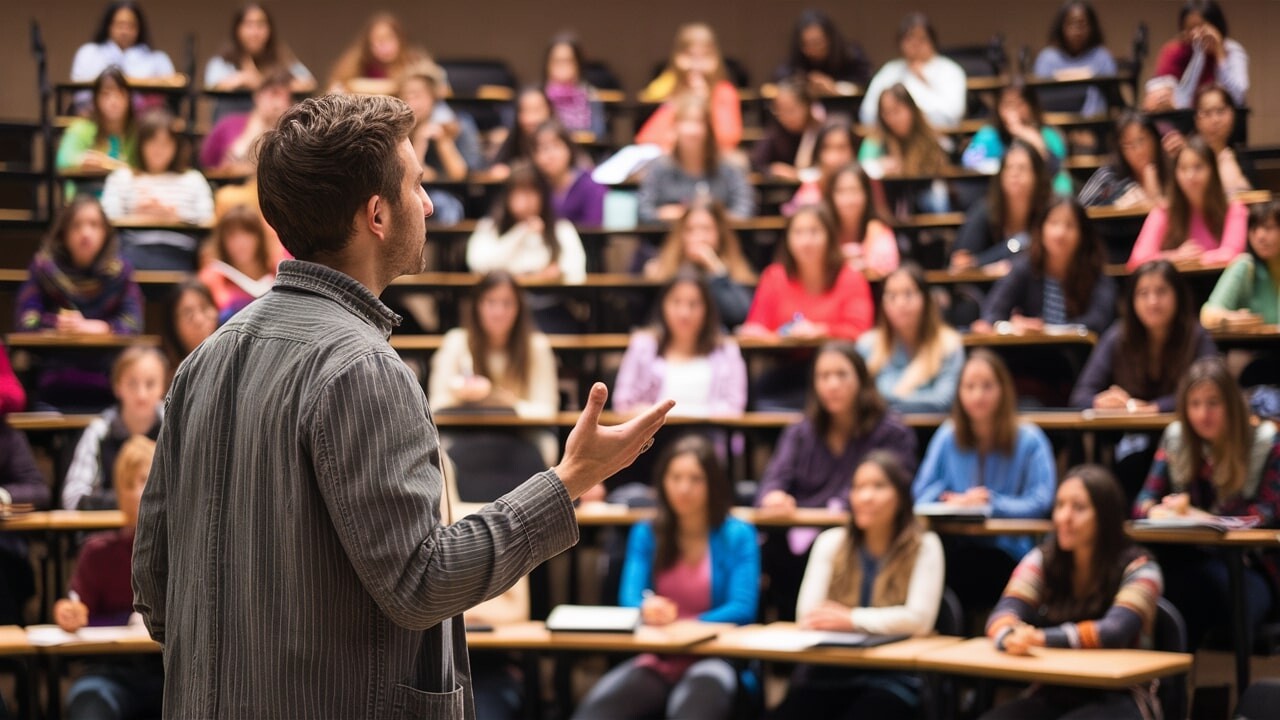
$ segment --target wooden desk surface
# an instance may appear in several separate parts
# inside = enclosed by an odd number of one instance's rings
[[[143,345],[157,347],[161,345],[161,338],[157,335],[76,334],[47,331],[23,333],[11,333],[5,336],[5,341],[10,348],[36,349],[41,348],[66,349],[107,349],[124,348],[136,345]]]
[[[1126,532],[1134,541],[1146,544],[1187,544],[1204,546],[1253,548],[1280,547],[1280,530],[1275,529],[1259,528],[1222,532],[1208,528],[1181,528],[1173,529],[1137,527],[1131,523],[1126,526]]]
[[[947,647],[938,648],[919,655],[918,670],[1027,682],[1107,689],[1122,689],[1157,678],[1185,673],[1191,669],[1193,656],[1189,654],[1140,650],[1074,649],[1036,648],[1031,656],[1015,656],[996,650],[989,638],[972,638]]]
[[[664,627],[641,626],[635,633],[554,633],[547,630],[543,622],[533,621],[497,627],[492,631],[470,632],[466,635],[470,649],[485,650],[601,651],[606,652],[634,653],[649,652],[665,653],[680,652],[714,637],[733,626],[725,623],[706,623],[695,621],[680,621]]]
[[[1030,535],[1035,536],[1044,535],[1052,531],[1052,521],[1045,519],[988,518],[982,522],[969,522],[940,519],[926,519],[926,523],[931,530],[943,535],[981,537]]]
[[[910,670],[916,667],[917,659],[960,642],[960,638],[945,636],[913,638],[872,648],[815,648],[797,651],[760,647],[759,643],[768,641],[770,636],[797,630],[795,623],[773,623],[768,625],[752,625],[726,630],[714,639],[691,648],[691,654],[717,657],[755,659],[772,662],[832,665],[855,668],[871,668],[885,670]]]
[[[22,532],[55,531],[63,532],[109,530],[121,528],[124,521],[123,513],[117,510],[85,511],[54,510],[19,514],[0,521],[0,532]]]
[[[0,656],[14,656],[31,654],[35,651],[28,640],[24,629],[15,625],[0,626]]]
[[[34,413],[11,413],[5,416],[9,425],[15,429],[28,432],[51,431],[71,431],[84,429],[98,416],[85,414],[64,415],[59,413],[54,413],[32,412]]]

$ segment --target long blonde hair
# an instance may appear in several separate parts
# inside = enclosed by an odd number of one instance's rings
[[[894,537],[884,557],[882,568],[874,580],[871,599],[871,607],[891,607],[905,604],[912,575],[923,538],[923,529],[913,513],[912,477],[890,452],[874,449],[858,466],[874,465],[882,472],[897,492],[898,505],[894,519]],[[846,538],[833,563],[831,580],[828,590],[828,598],[849,607],[861,607],[862,564],[858,556],[865,533],[856,524],[851,517],[846,527]]]
[[[895,276],[902,275],[910,279],[918,292],[922,295],[923,308],[915,342],[916,351],[894,390],[895,394],[907,395],[937,376],[948,355],[961,347],[961,339],[958,333],[945,322],[928,286],[924,272],[918,264],[908,261],[885,277],[884,286]],[[878,309],[875,341],[867,361],[868,370],[874,377],[886,366],[894,351],[895,333],[889,323],[882,300]]]
[[[1212,483],[1216,490],[1219,502],[1240,494],[1245,485],[1251,447],[1255,432],[1250,420],[1250,413],[1238,386],[1223,360],[1218,357],[1207,357],[1195,361],[1188,370],[1181,383],[1177,397],[1176,416],[1182,431],[1182,441],[1169,459],[1171,473],[1177,485],[1187,485],[1196,478],[1205,462],[1213,464]],[[1198,436],[1190,423],[1187,406],[1190,391],[1203,383],[1212,384],[1220,395],[1225,412],[1225,423],[1218,440],[1210,442]]]
[[[374,61],[371,45],[369,38],[374,28],[383,25],[389,27],[398,39],[400,46],[400,53],[398,58],[386,68],[388,79],[399,82],[406,69],[414,65],[432,59],[425,51],[409,45],[408,38],[402,24],[396,16],[388,12],[378,12],[371,16],[358,37],[343,53],[335,64],[332,73],[330,85],[344,85],[351,80],[362,77],[367,66]]]
[[[713,30],[708,24],[701,22],[683,24],[677,31],[671,55],[665,72],[673,74],[675,82],[675,94],[681,93],[688,88],[687,72],[680,67],[679,60],[680,56],[686,53],[690,47],[700,43],[708,43],[716,56],[716,67],[708,79],[708,84],[713,86],[726,77],[724,58]]]

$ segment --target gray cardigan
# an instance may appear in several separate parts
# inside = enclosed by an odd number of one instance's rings
[[[754,192],[742,170],[726,162],[718,162],[716,172],[710,176],[697,178],[688,175],[670,154],[659,158],[649,165],[640,187],[638,198],[638,220],[643,223],[657,222],[657,209],[665,205],[678,203],[686,204],[699,194],[701,187],[724,206],[729,214],[742,218],[751,217],[755,211]]]
[[[356,280],[324,266],[291,260],[282,264],[273,290],[230,321],[183,362],[174,381],[152,471],[142,502],[132,565],[135,605],[165,653],[164,716],[187,718],[473,718],[470,672],[461,612],[504,591],[538,564],[577,542],[577,524],[568,494],[553,472],[541,473],[484,509],[446,527],[439,517],[443,489],[438,435],[419,384],[386,341],[399,318]]]

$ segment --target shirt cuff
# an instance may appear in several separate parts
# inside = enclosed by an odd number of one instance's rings
[[[579,540],[579,529],[575,510],[566,488],[554,470],[548,470],[534,476],[500,499],[521,519],[526,538],[533,553],[544,561],[574,546]]]

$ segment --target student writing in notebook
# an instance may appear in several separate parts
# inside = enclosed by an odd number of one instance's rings
[[[875,634],[925,635],[933,630],[944,589],[944,551],[938,536],[925,530],[914,516],[910,474],[890,452],[873,451],[857,466],[848,495],[852,515],[847,526],[825,530],[816,540],[806,568],[797,603],[796,616],[803,628],[831,631],[854,631]],[[842,668],[800,666],[795,673],[787,697],[773,715],[780,720],[822,717],[852,718],[871,717],[909,717],[919,712],[922,684],[919,678],[905,673],[879,672],[852,672]]]

